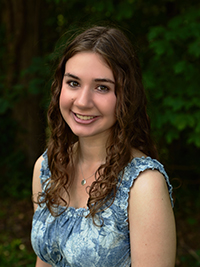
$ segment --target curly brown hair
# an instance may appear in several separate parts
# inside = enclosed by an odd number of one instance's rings
[[[73,146],[78,140],[67,124],[62,117],[59,106],[59,100],[65,68],[65,65],[69,58],[80,52],[93,52],[99,54],[106,62],[113,72],[115,80],[115,92],[117,100],[116,105],[116,122],[112,129],[111,135],[107,144],[107,155],[105,164],[101,165],[96,173],[96,178],[89,190],[89,199],[87,204],[90,210],[90,214],[93,218],[98,211],[107,207],[113,203],[116,193],[119,180],[119,174],[132,158],[132,148],[138,149],[147,155],[157,159],[157,151],[150,136],[150,124],[146,109],[147,102],[143,85],[140,65],[137,57],[130,42],[121,30],[115,28],[103,27],[98,26],[88,29],[74,38],[70,44],[68,44],[58,65],[55,75],[54,81],[51,88],[52,92],[52,97],[48,112],[48,121],[51,132],[48,144],[48,162],[51,173],[51,177],[48,181],[48,185],[42,198],[38,198],[38,203],[46,203],[52,215],[56,216],[54,206],[58,204],[61,199],[65,202],[66,208],[68,207],[67,201],[62,199],[61,192],[64,188],[69,198],[68,189],[72,178],[68,171],[70,163],[73,167]]]

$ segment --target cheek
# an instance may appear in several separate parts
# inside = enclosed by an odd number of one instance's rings
[[[109,102],[110,110],[110,111],[115,117],[116,113],[116,104],[117,100],[115,95]]]
[[[106,114],[108,116],[114,120],[116,119],[116,105],[117,101],[116,100],[116,96],[114,95],[110,97],[101,101],[101,109],[102,113]]]
[[[61,110],[64,109],[68,108],[70,104],[72,101],[66,91],[62,88],[61,91],[59,101],[59,105]]]

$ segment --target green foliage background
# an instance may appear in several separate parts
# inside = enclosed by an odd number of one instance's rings
[[[175,214],[178,222],[183,220],[184,224],[177,225],[178,231],[178,247],[177,266],[200,266],[200,247],[196,239],[200,238],[200,234],[197,226],[200,221],[199,215],[200,201],[199,191],[200,175],[199,153],[200,149],[200,57],[200,1],[160,0],[101,0],[97,1],[89,0],[44,0],[40,2],[35,0],[35,4],[40,3],[39,12],[39,37],[37,41],[38,51],[30,56],[31,60],[24,68],[14,63],[15,54],[8,54],[11,40],[7,37],[8,28],[3,17],[4,9],[7,5],[5,0],[0,3],[1,16],[0,35],[0,121],[1,136],[0,163],[1,170],[0,183],[3,198],[19,199],[30,197],[31,187],[31,173],[34,160],[27,161],[30,152],[26,148],[31,144],[26,141],[26,129],[28,134],[28,129],[14,116],[20,103],[30,103],[31,99],[38,98],[37,106],[31,110],[32,114],[42,111],[38,117],[38,121],[42,120],[44,126],[41,135],[45,135],[46,121],[46,114],[50,93],[51,78],[63,44],[72,35],[84,27],[94,25],[109,25],[121,28],[132,41],[139,55],[143,72],[143,78],[149,102],[149,113],[152,123],[152,131],[159,149],[161,160],[165,165],[174,186],[176,195]],[[7,249],[18,246],[19,238],[9,244]],[[35,150],[35,160],[45,147],[41,145],[41,150]],[[27,28],[25,37],[31,37],[32,32]],[[23,146],[17,136],[23,133]],[[8,80],[11,73],[14,77],[9,84]],[[20,16],[26,16],[26,8],[25,10]],[[3,250],[6,245],[1,245],[0,250]],[[10,1],[14,11],[14,2]],[[16,32],[12,32],[14,40]],[[36,141],[40,142],[40,135]],[[22,0],[17,1],[26,4]],[[191,234],[188,238],[188,230]],[[33,11],[31,16],[35,16]],[[180,189],[175,189],[181,185]],[[183,235],[187,236],[184,240]]]

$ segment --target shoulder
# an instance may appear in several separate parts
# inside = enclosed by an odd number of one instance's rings
[[[147,155],[146,155],[141,151],[135,148],[132,148],[131,152],[132,156],[132,158],[136,158],[136,157],[140,158],[143,157],[147,157]]]
[[[158,161],[155,159],[150,158],[152,157],[146,157],[142,156],[141,158],[134,158],[127,167],[127,172],[131,178],[130,180],[134,180],[133,181],[130,187],[130,194],[133,190],[136,193],[135,191],[139,192],[143,192],[148,193],[144,191],[147,190],[153,194],[158,193],[157,189],[159,188],[159,193],[161,189],[165,191],[170,198],[172,206],[173,206],[173,202],[172,193],[173,188],[171,184],[170,183],[169,178],[165,170],[163,165]]]
[[[43,155],[41,155],[36,161],[34,165],[33,172],[33,183],[37,182],[37,184],[40,180],[40,175],[42,164],[42,163],[44,159]]]
[[[32,172],[40,172],[41,166],[44,159],[43,154],[36,160],[36,161],[34,165],[34,171]]]
[[[140,157],[134,157],[128,164],[125,168],[124,171],[125,176],[124,178],[125,180],[129,180],[131,179],[136,180],[137,178],[145,176],[145,177],[149,176],[150,173],[152,174],[155,172],[149,172],[148,171],[148,176],[146,171],[149,170],[158,170],[164,176],[166,181],[168,182],[168,176],[165,170],[163,165],[158,161],[156,159],[152,159],[151,157],[142,156]],[[158,175],[157,173],[156,178]],[[144,173],[145,171],[145,175]]]
[[[165,177],[164,176],[161,172],[155,169],[145,169],[144,171],[140,172],[137,178],[134,183],[133,187],[130,190],[130,197],[132,196],[133,200],[137,198],[137,202],[141,197],[144,202],[144,198],[154,198],[157,196],[162,196],[166,193],[169,199],[169,195]]]
[[[155,169],[162,173],[165,177],[167,177],[167,173],[165,171],[164,167],[158,160],[146,155],[142,152],[138,150],[134,149],[132,151],[132,159],[130,163],[128,165],[126,169],[129,171],[134,172],[132,171],[137,170],[136,173],[141,174],[139,173],[149,169],[153,170]]]
[[[125,167],[123,174],[122,182],[121,187],[121,191],[127,192],[131,195],[134,195],[134,199],[137,197],[147,194],[148,191],[150,195],[154,196],[158,193],[162,194],[163,190],[171,202],[171,206],[174,207],[172,194],[173,188],[169,180],[169,178],[165,170],[163,165],[158,161],[149,157],[141,156],[143,157],[137,157],[133,158],[131,162]],[[129,199],[129,195],[124,199]]]
[[[42,191],[41,181],[40,180],[40,176],[41,168],[43,160],[44,160],[43,155],[41,155],[36,161],[34,165],[33,174],[32,183],[32,187],[33,201],[37,201],[37,197],[38,193]],[[38,207],[36,206],[38,205],[34,204],[34,210]]]

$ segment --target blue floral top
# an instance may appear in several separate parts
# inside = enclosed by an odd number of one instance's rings
[[[57,217],[53,217],[45,205],[39,206],[38,207],[33,217],[31,237],[32,245],[35,252],[41,260],[48,263],[53,266],[66,267],[112,267],[116,266],[118,267],[131,266],[128,214],[127,212],[129,193],[130,189],[134,181],[143,170],[150,169],[155,169],[161,172],[165,177],[168,187],[172,205],[173,207],[172,191],[172,187],[169,182],[169,179],[162,165],[157,160],[143,157],[141,158],[135,158],[125,167],[123,178],[118,190],[113,204],[105,210],[100,212],[100,215],[103,220],[103,227],[95,226],[91,217],[84,218],[89,213],[89,209],[81,208],[77,209],[70,207]],[[43,155],[44,159],[42,163],[41,173],[40,177],[42,183],[51,176],[48,164],[48,160],[46,152]],[[65,207],[59,206],[61,212]],[[120,179],[122,174],[118,174]],[[45,186],[44,184],[43,191]]]

